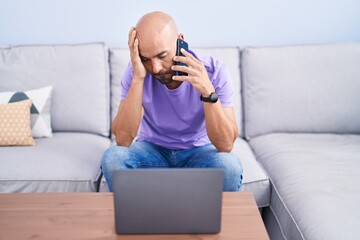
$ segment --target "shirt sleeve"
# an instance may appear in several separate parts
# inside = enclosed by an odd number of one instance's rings
[[[226,65],[225,64],[221,64],[218,69],[217,74],[215,73],[212,80],[215,90],[217,93],[222,106],[225,107],[230,107],[234,105],[233,94],[234,96],[233,87],[233,81],[231,77],[230,73]]]
[[[133,69],[131,64],[130,61],[125,71],[124,72],[123,76],[120,83],[121,85],[121,100],[125,100],[129,91],[131,84],[133,76]]]

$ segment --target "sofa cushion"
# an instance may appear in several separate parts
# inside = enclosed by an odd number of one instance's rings
[[[98,135],[86,133],[54,133],[52,138],[38,138],[36,146],[30,147],[1,147],[0,190],[0,192],[61,192],[84,191],[96,191],[96,180],[102,156],[104,152],[110,145],[110,139]]]
[[[247,47],[242,54],[242,64],[245,126],[247,139],[262,134],[280,132],[355,133],[360,133],[360,110],[359,106],[360,98],[360,42],[356,43],[275,47]]]
[[[30,125],[30,109],[32,105],[32,99],[28,99],[26,100],[13,103],[4,104],[0,104],[0,146],[18,146],[35,145],[35,142],[32,136]]]
[[[0,49],[0,87],[1,91],[23,91],[53,85],[52,113],[51,111],[52,127],[54,131],[73,131],[94,133],[109,136],[110,128],[108,58],[107,50],[103,43],[97,44],[69,45],[48,45],[26,46],[16,46],[4,49]]]
[[[241,138],[237,138],[234,145],[232,152],[238,155],[241,161],[243,169],[243,183],[239,191],[253,192],[258,207],[269,206],[270,202],[271,188],[269,179],[266,173],[263,169],[261,165],[257,161],[252,150],[247,142]]]
[[[243,136],[242,115],[242,105],[240,95],[241,88],[240,73],[240,55],[239,48],[235,47],[226,47],[222,48],[197,48],[191,49],[204,55],[209,55],[214,57],[226,64],[229,71],[233,79],[234,95],[234,107],[235,115],[237,120],[239,132],[239,136]],[[129,63],[129,50],[125,48],[111,48],[110,51],[110,60],[111,82],[111,116],[113,120],[116,115],[118,110],[119,104],[121,100],[121,87],[120,82],[123,74],[125,70]]]
[[[35,137],[52,137],[51,118],[51,106],[52,90],[52,86],[48,86],[43,88],[30,90],[22,92],[0,92],[0,104],[21,101],[27,99],[31,99],[32,101],[30,120],[31,124],[32,136]]]
[[[271,208],[286,239],[352,239],[358,235],[360,227],[360,207],[359,203],[360,195],[360,135],[312,134],[279,134],[266,135],[253,138],[250,142],[256,157],[268,173],[272,184]]]

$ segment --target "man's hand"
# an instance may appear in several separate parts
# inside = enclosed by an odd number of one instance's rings
[[[173,76],[173,80],[180,81],[186,81],[190,83],[202,96],[207,97],[213,92],[215,91],[214,87],[209,79],[208,74],[203,63],[198,60],[194,56],[183,49],[180,50],[184,56],[175,56],[173,59],[174,61],[179,62],[186,63],[188,66],[173,65],[172,68],[173,71],[180,71],[188,73],[188,76]]]
[[[131,62],[133,67],[134,73],[134,79],[145,79],[146,74],[147,72],[141,60],[139,53],[139,41],[137,37],[137,33],[135,28],[133,27],[132,26],[129,33],[128,44],[130,52]]]

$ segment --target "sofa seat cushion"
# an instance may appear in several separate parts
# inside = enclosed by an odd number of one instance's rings
[[[239,156],[241,160],[243,168],[243,184],[240,190],[241,191],[253,192],[256,202],[259,207],[269,206],[270,202],[270,192],[271,192],[269,179],[264,171],[260,165],[256,160],[252,151],[247,142],[240,138],[235,141],[233,152]],[[100,191],[104,192],[108,191],[108,187],[105,179],[103,176],[100,186]]]
[[[278,220],[285,239],[351,239],[359,234],[360,224],[360,206],[359,202],[360,196],[360,135],[314,134],[270,134],[253,138],[250,142],[256,156],[268,173],[272,186],[271,209]]]
[[[103,153],[110,146],[110,139],[98,135],[85,133],[54,133],[52,138],[40,138],[36,140],[37,145],[30,147],[0,147],[1,160],[0,177],[0,192],[57,192],[80,191],[96,191],[96,185],[95,183]]]
[[[256,202],[259,207],[269,206],[270,202],[270,197],[271,191],[270,182],[268,177],[266,173],[260,164],[256,159],[252,150],[249,145],[245,140],[241,138],[237,138],[234,145],[232,152],[239,156],[242,164],[243,170],[243,183],[239,191],[253,192]]]

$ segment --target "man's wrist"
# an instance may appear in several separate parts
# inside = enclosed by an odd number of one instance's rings
[[[200,95],[200,100],[204,102],[216,103],[218,100],[218,94],[215,92],[210,93],[207,97],[205,97],[202,95]]]
[[[137,82],[141,83],[144,82],[145,78],[145,77],[138,76],[134,75],[133,78],[133,82]]]
[[[203,91],[201,94],[202,97],[209,97],[211,93],[215,92],[215,90],[212,86],[211,88],[209,88]]]

